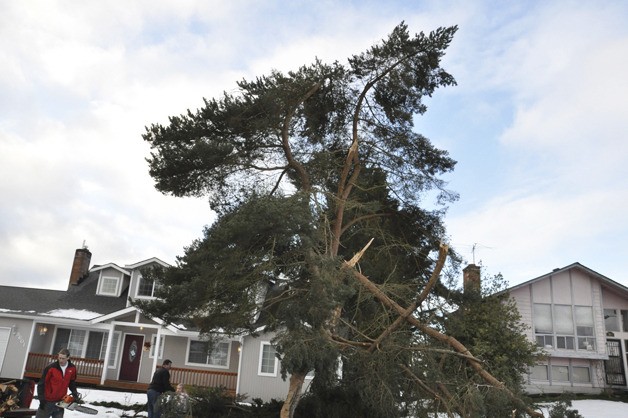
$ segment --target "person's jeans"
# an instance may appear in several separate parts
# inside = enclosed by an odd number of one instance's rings
[[[43,408],[40,406],[36,413],[35,418],[62,418],[64,415],[64,409],[59,407],[53,402],[45,402]]]
[[[150,388],[147,392],[147,396],[148,400],[147,405],[148,418],[160,418],[161,413],[160,412],[158,403],[161,393]]]

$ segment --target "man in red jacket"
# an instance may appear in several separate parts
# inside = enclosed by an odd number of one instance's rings
[[[48,365],[43,371],[42,376],[37,385],[37,393],[40,404],[36,414],[36,418],[61,418],[64,414],[64,410],[55,404],[68,394],[68,388],[77,401],[79,398],[76,385],[77,370],[75,366],[69,361],[70,353],[68,349],[64,348],[58,352],[58,360]]]

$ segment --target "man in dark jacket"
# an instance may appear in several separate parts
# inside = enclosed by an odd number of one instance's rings
[[[68,349],[64,348],[58,352],[58,359],[44,368],[42,376],[37,385],[37,393],[40,404],[36,414],[36,418],[61,418],[64,414],[64,409],[57,406],[56,403],[62,399],[67,394],[69,389],[72,395],[77,401],[79,398],[76,385],[77,370],[70,360],[70,353]]]
[[[161,414],[158,405],[159,397],[162,393],[170,391],[174,392],[175,390],[170,383],[170,369],[172,364],[171,360],[167,359],[163,361],[162,367],[155,372],[148,387],[147,395],[148,401],[147,406],[148,418],[160,418]]]

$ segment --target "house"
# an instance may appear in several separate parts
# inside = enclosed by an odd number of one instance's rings
[[[145,390],[155,370],[167,358],[172,360],[171,381],[194,385],[224,387],[232,393],[236,393],[240,345],[239,339],[226,337],[216,344],[209,356],[204,343],[197,332],[180,325],[166,325],[157,318],[147,318],[131,305],[130,300],[154,298],[155,282],[142,277],[141,269],[157,265],[168,266],[164,261],[154,258],[123,266],[112,263],[90,267],[91,253],[87,248],[76,249],[67,291],[0,286],[0,377],[23,378],[39,378],[45,365],[54,360],[59,349],[68,346],[73,361],[78,368],[78,384],[90,384],[130,390]]]
[[[627,390],[626,375],[628,357],[628,288],[578,263],[574,263],[563,268],[556,269],[549,273],[513,287],[508,290],[515,301],[523,322],[529,326],[527,337],[545,350],[547,359],[533,367],[527,378],[526,389],[530,394],[571,392],[576,393],[598,393],[604,390]]]
[[[223,337],[208,354],[205,343],[197,331],[180,324],[166,324],[158,318],[147,318],[130,301],[155,298],[156,283],[142,275],[143,268],[169,265],[156,257],[123,266],[113,263],[90,266],[91,252],[85,247],[75,252],[67,291],[0,286],[0,378],[39,378],[44,367],[54,359],[60,347],[68,347],[78,370],[78,383],[130,390],[145,390],[154,372],[166,358],[173,360],[172,382],[209,387],[224,387],[231,393],[264,400],[283,399],[288,391],[288,381],[281,378],[280,367],[272,342],[274,335],[262,332],[259,336]],[[525,385],[529,393],[598,392],[608,389],[627,391],[628,343],[628,288],[578,263],[574,263],[508,289],[517,306],[523,322],[529,325],[528,336],[547,352],[546,360],[532,368]],[[465,286],[480,286],[471,279],[480,275],[478,268],[465,270]],[[305,391],[309,382],[306,378]]]

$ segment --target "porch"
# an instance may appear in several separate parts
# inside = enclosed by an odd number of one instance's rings
[[[235,395],[236,389],[237,373],[231,372],[200,370],[187,368],[171,367],[170,372],[173,385],[180,383],[185,385],[205,387],[224,387],[229,394]],[[147,391],[148,382],[134,382],[108,379],[100,386],[101,377],[103,373],[104,360],[72,357],[71,362],[77,367],[77,383],[82,384],[99,386],[107,388],[135,391]],[[44,368],[49,364],[57,359],[57,355],[31,352],[28,356],[23,378],[39,379]]]

